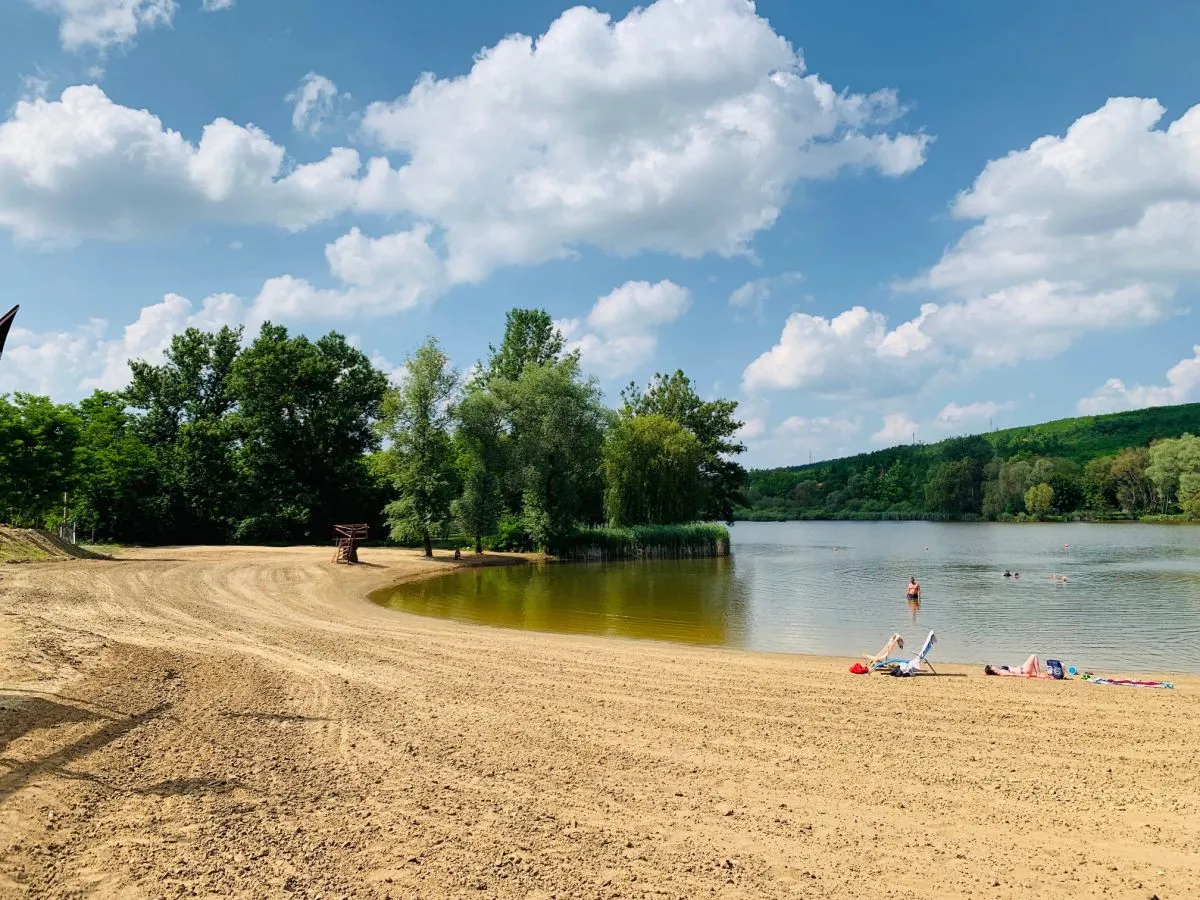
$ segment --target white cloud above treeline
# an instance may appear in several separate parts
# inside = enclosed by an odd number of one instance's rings
[[[218,118],[191,141],[148,111],[121,106],[97,87],[72,86],[58,100],[25,100],[0,127],[0,225],[26,241],[53,246],[89,239],[128,239],[193,225],[224,224],[301,229],[346,213],[403,219],[407,238],[426,233],[444,271],[434,280],[443,287],[481,281],[500,266],[537,264],[590,246],[619,256],[657,250],[687,257],[745,254],[754,235],[772,226],[795,185],[853,168],[900,176],[923,163],[929,137],[888,131],[904,110],[892,90],[861,94],[839,90],[806,70],[801,55],[743,0],[660,0],[617,21],[583,6],[566,11],[536,38],[516,34],[481,52],[467,74],[449,79],[426,74],[403,96],[368,106],[361,123],[363,134],[405,161],[395,166],[383,155],[364,162],[353,148],[335,148],[319,162],[294,166],[281,146],[256,127]],[[292,96],[295,125],[305,131],[318,126],[337,89],[331,81],[313,73]],[[170,21],[167,6],[114,0],[111,31],[131,38],[139,22]],[[36,0],[79,20],[89,6],[82,0]],[[423,253],[414,279],[429,281]]]
[[[959,377],[996,367],[1057,356],[1090,332],[1127,330],[1159,322],[1176,312],[1178,291],[1200,283],[1200,104],[1163,128],[1159,126],[1166,110],[1154,99],[1117,98],[1073,122],[1062,136],[1049,135],[986,165],[973,184],[953,201],[952,215],[974,223],[929,271],[899,286],[902,295],[933,295],[937,302],[923,302],[918,315],[891,327],[885,314],[857,306],[831,318],[795,313],[788,318],[778,342],[747,366],[742,380],[746,391],[810,389],[877,393],[905,389],[928,382],[938,373]],[[1122,402],[1131,395],[1109,384],[1107,403]]]
[[[566,339],[568,351],[578,351],[584,367],[605,377],[627,376],[652,360],[657,348],[657,329],[681,318],[691,305],[691,295],[687,289],[666,279],[654,284],[643,281],[629,281],[597,300],[585,320],[573,319],[560,320],[554,324]]]
[[[1166,372],[1166,385],[1140,385],[1126,386],[1121,379],[1112,378],[1090,395],[1079,400],[1077,406],[1078,412],[1083,415],[1093,415],[1130,409],[1179,404],[1200,400],[1200,344],[1193,347],[1193,355],[1178,362]]]

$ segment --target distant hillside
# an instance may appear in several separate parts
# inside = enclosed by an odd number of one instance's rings
[[[1200,403],[1066,419],[925,444],[904,445],[824,462],[749,472],[746,505],[738,510],[736,518],[766,520],[825,518],[1006,518],[1036,515],[1111,517],[1176,512],[1179,472],[1164,486],[1156,486],[1148,473],[1149,447],[1157,441],[1200,433]],[[1030,511],[1024,497],[1031,488],[1045,484],[1055,494],[1047,511],[1038,499]]]

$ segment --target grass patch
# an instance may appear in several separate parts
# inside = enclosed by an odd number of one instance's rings
[[[550,549],[552,555],[569,561],[599,561],[623,559],[663,559],[725,556],[729,554],[730,538],[728,529],[721,525],[707,524],[687,524],[689,525],[639,526],[624,528],[600,528],[580,529],[555,543]]]

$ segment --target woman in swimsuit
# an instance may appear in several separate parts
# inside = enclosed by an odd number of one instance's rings
[[[988,675],[1034,678],[1049,678],[1048,674],[1043,673],[1036,655],[1032,655],[1016,670],[1008,666],[996,666],[986,665],[984,671]]]

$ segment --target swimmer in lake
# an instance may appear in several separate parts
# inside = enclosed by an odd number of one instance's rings
[[[1007,578],[1011,578],[1012,577],[1012,573],[1008,570],[1007,570],[1003,573],[1003,577]]]

